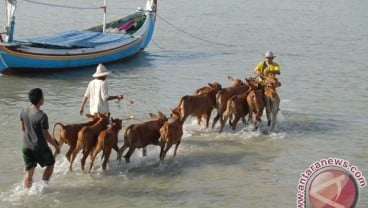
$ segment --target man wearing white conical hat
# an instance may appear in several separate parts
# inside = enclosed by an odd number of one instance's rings
[[[105,81],[107,77],[107,75],[111,73],[109,72],[108,72],[106,68],[103,64],[99,64],[96,69],[96,72],[91,76],[95,78],[93,80],[89,82],[88,86],[83,98],[80,110],[80,114],[82,115],[84,111],[84,106],[89,98],[89,102],[90,114],[101,113],[109,113],[109,106],[107,101],[115,99],[120,100],[124,98],[124,96],[122,95],[110,96],[108,94],[108,86],[106,82]]]
[[[280,75],[280,68],[279,64],[273,61],[273,60],[275,57],[272,51],[268,50],[264,55],[265,56],[265,60],[258,63],[257,65],[253,70],[253,71],[259,78],[259,82],[262,82],[265,78],[269,76],[274,77],[277,75]]]

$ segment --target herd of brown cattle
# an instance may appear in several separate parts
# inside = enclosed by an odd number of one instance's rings
[[[182,97],[179,102],[178,106],[171,110],[170,121],[167,116],[160,112],[157,114],[150,113],[152,120],[140,123],[130,125],[125,129],[124,136],[124,143],[122,147],[118,149],[118,134],[122,127],[122,123],[123,119],[114,119],[105,114],[87,115],[92,121],[84,123],[65,125],[61,123],[55,123],[53,130],[53,136],[61,148],[64,143],[69,145],[69,149],[66,154],[66,157],[70,163],[69,169],[72,171],[72,165],[78,153],[82,150],[81,169],[84,170],[86,158],[90,155],[91,161],[88,172],[93,168],[93,163],[96,156],[102,149],[104,160],[101,168],[105,171],[112,149],[117,152],[117,159],[120,160],[124,151],[128,149],[124,157],[127,163],[130,163],[130,158],[136,148],[143,148],[143,156],[147,155],[146,148],[147,145],[158,145],[161,149],[159,157],[162,162],[171,146],[175,144],[174,156],[175,156],[183,134],[183,125],[185,121],[189,116],[193,116],[197,117],[199,126],[203,117],[206,121],[205,127],[208,128],[211,115],[213,109],[217,109],[217,113],[212,122],[212,129],[220,119],[220,133],[228,120],[231,129],[235,130],[240,118],[244,124],[252,124],[256,129],[261,121],[261,117],[265,108],[267,118],[271,131],[273,131],[276,123],[276,116],[279,110],[280,99],[275,89],[281,85],[277,78],[267,78],[261,83],[252,77],[247,77],[244,81],[227,76],[233,85],[223,88],[218,82],[210,83],[206,86],[196,90],[194,95],[187,95]],[[60,126],[59,136],[55,137],[54,135],[56,126]],[[248,114],[248,123],[245,119]]]

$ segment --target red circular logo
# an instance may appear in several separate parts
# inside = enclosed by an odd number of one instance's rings
[[[308,187],[306,195],[307,195],[311,204],[315,208],[330,208],[335,207],[337,208],[354,207],[358,199],[358,187],[356,182],[352,176],[344,170],[337,168],[328,168],[316,173],[311,179]]]

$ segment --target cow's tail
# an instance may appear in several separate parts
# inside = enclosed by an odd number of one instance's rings
[[[62,129],[65,129],[65,125],[64,125],[61,123],[58,122],[54,124],[52,133],[52,137],[56,143],[60,146],[59,142],[60,140],[60,138],[56,139],[55,136],[55,130],[57,125],[61,126]]]
[[[221,100],[221,98],[220,93],[217,93],[216,96],[216,105],[218,109],[220,108]]]
[[[187,96],[183,96],[180,100],[178,106],[178,107],[180,114],[180,120],[183,120],[184,118],[184,114],[185,114],[184,110],[185,108],[184,103],[185,103],[184,101],[189,97]]]
[[[127,127],[124,133],[124,142],[128,140],[128,135],[131,127],[129,127],[131,126]]]
[[[131,142],[132,142],[130,137],[131,131],[132,126],[128,126],[125,130],[124,135],[124,146],[126,145],[130,146]]]
[[[169,129],[170,131],[168,123],[165,123],[162,128],[163,128],[164,134],[161,135],[161,137],[165,142],[166,144],[168,141]]]
[[[226,112],[228,117],[229,117],[229,124],[232,125],[233,115],[235,115],[236,110],[235,107],[236,109],[235,105],[235,101],[237,98],[236,96],[232,96],[229,100],[227,104],[226,111],[229,111],[227,112]]]
[[[224,113],[224,116],[230,116],[232,114],[233,110],[233,104],[234,96],[230,98],[226,104],[226,109]]]

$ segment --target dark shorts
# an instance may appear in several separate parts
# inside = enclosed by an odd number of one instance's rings
[[[40,164],[41,167],[53,165],[55,162],[52,152],[50,148],[48,148],[41,150],[33,150],[25,148],[22,149],[23,154],[23,158],[25,163],[25,167],[27,171],[28,170],[32,168],[37,166],[37,164]]]

